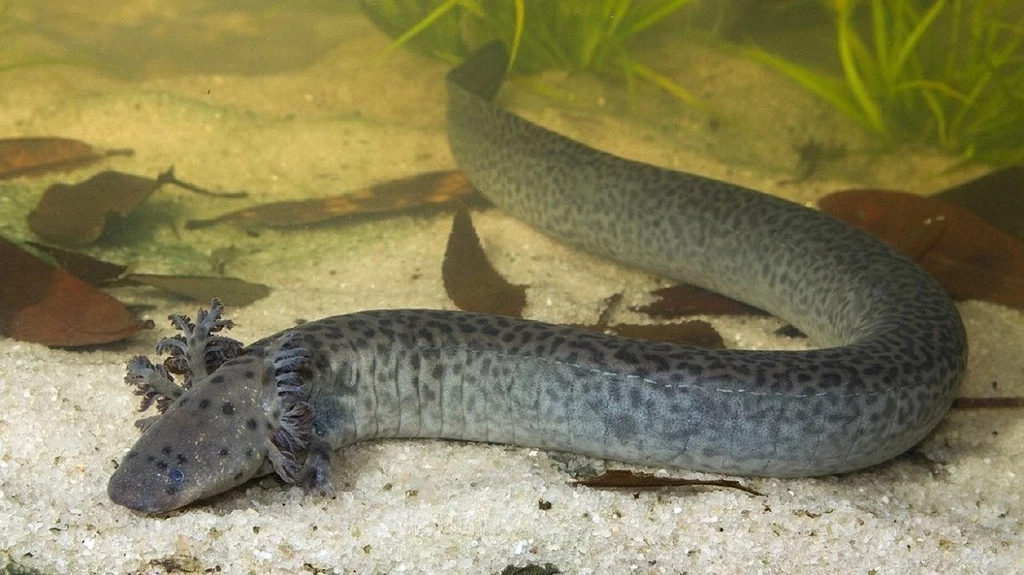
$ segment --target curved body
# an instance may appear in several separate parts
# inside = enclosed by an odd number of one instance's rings
[[[706,350],[609,340],[602,356],[587,367],[603,374],[590,377],[596,398],[613,394],[604,387],[624,384],[637,400],[616,409],[630,424],[603,430],[647,451],[616,445],[596,454],[621,459],[735,473],[765,475],[819,475],[854,470],[892,458],[921,440],[939,421],[952,402],[965,368],[967,347],[962,321],[948,295],[925,271],[881,241],[828,216],[787,201],[727,183],[618,158],[568,139],[505,111],[491,103],[505,59],[502,47],[493,45],[450,75],[448,117],[450,144],[458,164],[477,188],[499,207],[547,233],[586,250],[684,282],[699,285],[765,309],[797,326],[826,348],[802,352]],[[624,355],[636,358],[634,362],[612,361]]]
[[[285,479],[313,488],[328,487],[330,448],[379,437],[429,437],[497,442],[567,451],[642,464],[751,475],[806,476],[847,472],[882,462],[910,448],[928,434],[949,409],[966,366],[967,344],[961,319],[946,292],[918,266],[877,239],[819,212],[735,185],[617,158],[543,129],[490,103],[505,68],[504,49],[492,44],[450,74],[447,130],[457,164],[486,196],[504,210],[555,237],[586,250],[681,281],[700,285],[771,311],[805,331],[824,347],[808,351],[711,350],[619,338],[525,320],[448,311],[394,310],[357,313],[314,321],[261,341],[206,375],[210,353],[193,353],[189,361],[195,386],[183,394],[161,393],[172,400],[111,479],[109,494],[118,503],[150,512],[169,510],[236,485],[256,474],[276,471]],[[248,417],[272,432],[255,456],[216,455],[208,435],[175,422],[203,420],[196,404],[216,405],[224,389],[248,388],[259,398]],[[145,392],[165,385],[149,372],[129,365],[129,378]],[[293,372],[298,351],[280,351],[289,343],[309,351],[309,357]],[[220,454],[249,434],[241,432],[223,440]],[[189,349],[206,345],[184,328]],[[221,461],[216,474],[192,462]],[[276,395],[266,387],[275,381],[288,383]]]

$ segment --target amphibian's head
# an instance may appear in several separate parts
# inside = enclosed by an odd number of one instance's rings
[[[294,453],[283,452],[275,444],[294,431],[296,405],[301,405],[282,393],[273,355],[255,353],[235,358],[225,363],[182,395],[148,426],[111,477],[108,486],[108,495],[113,502],[145,513],[163,513],[233,488],[256,476],[275,471],[279,473],[293,472]]]

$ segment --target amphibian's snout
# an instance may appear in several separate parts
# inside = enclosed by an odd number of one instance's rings
[[[137,511],[154,514],[165,513],[239,485],[259,474],[266,458],[265,435],[256,432],[263,428],[254,417],[242,422],[228,421],[211,415],[204,420],[201,416],[212,410],[214,403],[203,397],[192,398],[187,394],[183,398],[192,399],[199,406],[210,404],[210,408],[200,407],[194,412],[186,408],[172,409],[153,424],[126,455],[109,480],[108,495],[111,501]]]
[[[196,428],[196,422],[182,417],[185,413],[170,413],[164,415],[152,425],[126,455],[109,480],[107,492],[111,501],[137,511],[154,514],[165,513],[183,506],[205,495],[205,484],[209,481],[208,470],[204,470],[200,446],[193,441],[184,441],[179,438],[178,428],[182,426]]]
[[[179,398],[148,427],[111,476],[108,486],[108,496],[115,503],[146,513],[164,513],[235,487],[270,469],[263,467],[267,459],[273,425],[263,413],[262,403],[273,405],[278,386],[273,379],[263,385],[262,357],[246,356],[227,362],[210,377],[199,382]]]
[[[175,496],[174,484],[180,481],[184,481],[184,472],[179,469],[170,470],[161,485],[153,485],[155,478],[159,483],[159,478],[145,477],[137,473],[129,459],[139,456],[134,450],[128,455],[109,480],[107,490],[108,496],[112,502],[140,512],[152,514],[166,513],[182,505]]]

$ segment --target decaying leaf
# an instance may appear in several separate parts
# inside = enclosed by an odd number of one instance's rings
[[[246,305],[269,295],[271,289],[266,285],[249,282],[236,278],[208,276],[178,276],[147,274],[127,274],[126,280],[151,286],[172,293],[198,301],[204,302],[216,298],[226,305],[234,307]]]
[[[147,285],[171,293],[203,302],[207,302],[216,297],[228,306],[243,306],[269,295],[270,287],[231,277],[211,276],[167,275],[127,273],[127,267],[97,259],[87,255],[40,244],[30,244],[53,257],[64,270],[94,286],[101,287],[109,287],[131,285]]]
[[[171,184],[199,194],[229,198],[246,197],[246,192],[215,193],[177,179],[172,168],[153,179],[114,171],[103,171],[78,184],[54,184],[47,189],[37,205],[27,218],[30,229],[41,238],[49,242],[66,246],[80,246],[94,242],[104,234],[112,222],[127,217],[163,184]]]
[[[292,227],[319,224],[343,217],[361,214],[374,214],[400,211],[427,206],[437,206],[465,202],[478,194],[460,171],[442,171],[428,173],[373,185],[347,194],[317,199],[269,203],[224,214],[212,219],[187,221],[186,228],[195,229],[221,223],[227,223],[252,229]]]
[[[479,243],[468,212],[460,208],[454,219],[442,269],[442,274],[446,291],[456,306],[463,310],[509,316],[520,317],[525,306],[525,287],[508,283],[493,267]],[[622,301],[622,294],[615,294],[605,300],[605,307],[595,324],[573,326],[600,333],[610,333],[624,337],[669,342],[708,348],[724,348],[724,342],[717,332],[708,322],[694,321],[652,325],[610,323],[609,318]]]
[[[996,227],[1024,242],[1024,166],[1012,166],[1001,169],[935,194],[934,198],[954,204],[966,209],[981,217]]]
[[[0,238],[0,332],[11,338],[54,346],[77,346],[107,343],[127,338],[140,329],[152,326],[135,318],[126,307],[110,296],[68,273],[37,258],[6,239]]]
[[[109,220],[127,217],[161,185],[160,180],[112,171],[105,171],[77,184],[54,184],[47,189],[35,208],[28,216],[29,227],[39,237],[49,242],[69,246],[85,245],[96,241],[104,232]]]
[[[952,407],[958,409],[1017,409],[1024,408],[1024,397],[959,397],[955,399]]]
[[[510,284],[493,268],[482,248],[467,210],[462,208],[455,215],[442,266],[442,274],[446,292],[456,306],[461,310],[516,317],[521,317],[526,301],[525,286]]]
[[[546,563],[542,565],[530,563],[522,566],[508,565],[501,571],[499,575],[556,575],[564,572],[555,565],[550,563]]]
[[[658,477],[650,474],[633,472],[629,470],[609,470],[597,476],[581,480],[573,481],[573,485],[577,485],[594,488],[654,489],[668,487],[686,487],[701,486],[722,487],[736,489],[757,496],[762,496],[763,494],[734,480],[702,480],[665,477]]]
[[[765,311],[711,291],[688,284],[681,284],[655,290],[650,293],[657,298],[653,303],[634,308],[635,311],[643,313],[653,317],[677,317],[697,315],[769,315]]]
[[[879,236],[891,245],[909,255],[934,276],[954,298],[959,300],[978,299],[1024,310],[1024,245],[1014,237],[997,229],[980,217],[963,208],[938,200],[903,192],[872,190],[850,190],[828,195],[818,203],[824,211]]]
[[[604,300],[604,306],[595,324],[575,324],[574,327],[601,333],[609,333],[628,338],[668,342],[707,348],[724,348],[724,342],[716,330],[707,322],[698,320],[663,324],[633,324],[611,323],[610,319],[620,309],[623,299],[623,293],[615,293]]]
[[[660,341],[705,348],[715,348],[720,349],[725,347],[722,337],[708,322],[698,320],[660,324],[610,324],[603,329],[594,329],[600,331],[610,332],[622,337],[647,340]],[[589,325],[583,328],[590,329]]]
[[[4,179],[29,175],[36,175],[50,171],[68,170],[86,165],[112,155],[132,155],[133,151],[129,149],[99,151],[86,143],[72,139],[53,137],[22,137],[19,138],[0,139],[0,179]]]
[[[120,281],[128,269],[124,266],[104,261],[82,253],[71,251],[33,242],[27,242],[30,246],[54,259],[60,268],[74,276],[96,287],[110,287],[114,285],[124,285]]]

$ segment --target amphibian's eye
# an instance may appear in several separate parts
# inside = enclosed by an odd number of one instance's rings
[[[177,486],[184,482],[186,475],[182,469],[178,468],[174,468],[169,471],[168,476],[169,481],[172,486]]]

